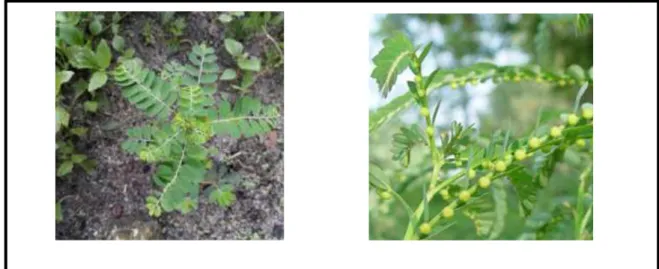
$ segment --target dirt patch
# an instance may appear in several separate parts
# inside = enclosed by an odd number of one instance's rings
[[[89,134],[75,143],[76,148],[98,162],[97,168],[90,174],[76,170],[66,178],[57,180],[56,193],[58,199],[64,198],[62,204],[64,220],[56,225],[56,239],[109,239],[118,228],[139,229],[134,225],[147,225],[150,233],[154,233],[152,239],[283,239],[284,216],[283,211],[284,178],[283,173],[284,138],[283,127],[283,65],[260,75],[248,94],[261,100],[266,104],[276,104],[279,108],[281,117],[274,133],[257,137],[236,139],[228,137],[216,137],[212,143],[220,149],[220,155],[213,158],[219,160],[231,157],[226,165],[241,175],[244,181],[236,186],[236,202],[226,209],[221,208],[202,197],[196,210],[184,215],[177,212],[167,213],[157,219],[149,217],[145,207],[145,198],[153,188],[151,177],[155,169],[122,150],[120,146],[127,129],[143,124],[148,120],[143,113],[127,102],[121,95],[120,89],[111,83],[101,89],[107,102],[96,113],[72,118],[72,126],[88,126]],[[126,47],[135,49],[135,56],[143,60],[148,67],[159,70],[167,62],[174,59],[185,63],[190,46],[183,42],[178,51],[173,51],[167,47],[168,32],[160,24],[159,14],[155,13],[130,13],[121,22],[121,29],[126,41]],[[195,42],[205,41],[216,50],[221,68],[227,68],[233,65],[222,44],[225,32],[224,26],[217,22],[218,13],[212,12],[176,13],[176,16],[186,17],[187,26],[183,38]],[[247,51],[263,59],[267,38],[256,35],[250,40],[241,40],[246,46]],[[141,33],[147,20],[151,22],[155,44],[147,45],[142,41]],[[220,83],[219,89],[225,97],[234,98],[238,94],[226,83]],[[273,30],[282,41],[283,25]]]

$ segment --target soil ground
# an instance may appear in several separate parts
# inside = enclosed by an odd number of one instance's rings
[[[114,230],[138,228],[146,224],[156,228],[152,239],[184,240],[253,239],[283,239],[284,221],[283,196],[284,192],[283,97],[283,65],[259,76],[248,94],[259,99],[266,104],[275,104],[279,107],[281,118],[273,133],[257,137],[236,139],[229,137],[217,137],[212,143],[221,150],[217,160],[232,156],[226,165],[237,172],[244,180],[236,186],[236,202],[227,208],[222,208],[201,196],[197,209],[185,215],[178,212],[165,213],[159,218],[150,218],[145,207],[145,198],[153,189],[151,177],[155,169],[119,148],[127,129],[143,124],[149,120],[145,115],[122,97],[120,89],[110,82],[101,89],[107,102],[94,114],[72,112],[72,125],[89,127],[89,134],[75,143],[77,149],[98,162],[97,168],[90,175],[75,168],[73,173],[62,179],[57,179],[56,193],[57,199],[63,199],[63,222],[56,224],[56,238],[65,240],[94,239],[108,239]],[[158,70],[167,62],[173,59],[185,64],[190,45],[183,42],[178,51],[170,52],[167,47],[168,31],[161,25],[158,13],[131,13],[121,20],[121,30],[126,41],[126,47],[135,49],[135,57],[142,59],[148,67]],[[183,12],[175,14],[186,18],[187,25],[183,38],[195,42],[204,42],[215,49],[222,69],[235,66],[222,44],[226,33],[223,25],[218,22],[216,12]],[[256,34],[248,40],[241,40],[250,54],[265,58],[265,48],[272,45],[265,35]],[[140,34],[146,21],[151,21],[155,42],[151,45],[145,45]],[[220,83],[218,87],[225,97],[234,98],[238,94],[226,83]],[[268,29],[270,35],[283,39],[283,25]]]

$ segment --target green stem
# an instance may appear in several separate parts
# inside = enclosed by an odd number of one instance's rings
[[[410,224],[405,234],[405,239],[411,239],[414,235],[415,228],[412,223],[416,223],[420,218],[425,209],[424,205],[430,201],[436,192],[435,187],[437,181],[439,177],[439,173],[443,164],[443,161],[438,150],[437,149],[434,136],[434,125],[430,113],[426,113],[424,116],[426,124],[426,133],[429,144],[432,162],[433,162],[433,168],[430,180],[430,186],[427,192],[427,201],[421,203],[420,205],[414,213],[413,220]],[[423,110],[429,112],[429,104],[427,96],[427,90],[423,82],[423,78],[420,66],[421,64],[418,59],[414,59],[417,63],[419,67],[418,73],[416,74],[415,79],[417,91],[423,93],[423,96],[420,101]]]
[[[504,172],[493,177],[492,178],[492,182],[497,179],[505,176],[509,174],[510,173],[515,172],[521,169],[521,167],[517,167]],[[436,225],[439,221],[440,220],[442,215],[441,212],[434,217],[433,217],[429,223],[431,227]],[[478,185],[474,184],[476,185],[471,186],[468,190],[472,196],[478,189]],[[455,199],[452,203],[447,206],[448,207],[452,207],[450,208],[456,209],[455,207],[460,199]]]
[[[446,180],[441,182],[438,186],[429,189],[427,195],[427,202],[429,203],[434,197],[437,192],[451,184],[452,184],[464,175],[464,171],[461,171],[456,174],[450,178]],[[420,203],[416,209],[414,213],[414,219],[419,219],[424,211],[425,207],[424,203]],[[405,236],[405,240],[410,240],[415,237],[414,232],[414,227],[410,225],[407,229]]]
[[[464,175],[466,171],[462,170],[452,177],[446,180],[441,182],[438,186],[429,188],[427,195],[427,199],[428,203],[433,199],[435,194],[440,190],[446,187],[454,182]],[[540,150],[545,147],[550,146],[557,145],[561,143],[566,139],[563,135],[562,137],[551,140],[544,142],[542,146],[534,149],[529,149],[528,153],[531,153]],[[410,225],[407,229],[404,239],[407,240],[411,240],[416,238],[415,231],[414,227]],[[420,218],[425,209],[424,203],[420,203],[415,212],[414,213],[414,219],[416,220]],[[505,176],[510,173],[518,170],[522,168],[515,168],[504,172],[493,177],[492,180]],[[585,125],[567,128],[563,131],[571,131],[576,130],[582,128],[587,128],[593,124],[591,123]],[[440,220],[437,216],[430,221],[434,223]],[[433,167],[433,174],[437,173]],[[436,167],[437,162],[434,162],[435,166]]]
[[[589,163],[588,167],[583,172],[580,177],[580,185],[579,185],[577,201],[575,219],[575,225],[574,229],[575,235],[574,235],[576,240],[581,239],[582,235],[582,231],[583,223],[588,221],[583,217],[585,217],[584,212],[584,202],[585,194],[587,190],[587,178],[589,173],[592,168],[592,163]]]

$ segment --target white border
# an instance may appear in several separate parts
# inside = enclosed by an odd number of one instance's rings
[[[82,4],[23,4],[9,3],[9,53],[10,147],[9,170],[10,268],[188,268],[216,267],[257,268],[335,268],[339,267],[376,268],[445,267],[555,268],[560,265],[570,268],[656,268],[656,140],[656,56],[656,4],[455,4],[265,4],[180,4]],[[54,10],[131,10],[154,11],[227,10],[276,10],[285,12],[286,59],[285,78],[285,193],[285,240],[266,242],[55,242],[52,205],[54,197],[52,68],[53,64]],[[404,13],[594,13],[595,26],[596,134],[595,176],[596,180],[595,241],[585,242],[368,242],[367,164],[368,140],[367,123],[369,70],[363,55],[368,54],[368,26],[371,13]]]

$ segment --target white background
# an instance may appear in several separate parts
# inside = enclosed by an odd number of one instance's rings
[[[8,74],[9,126],[9,268],[293,268],[433,268],[556,268],[656,268],[656,202],[657,172],[656,167],[657,23],[656,4],[258,4],[79,4],[17,4],[9,3],[9,65]],[[180,11],[264,10],[285,11],[285,152],[285,241],[177,241],[127,242],[95,241],[55,241],[54,208],[54,151],[53,52],[55,10]],[[364,57],[368,52],[370,13],[594,13],[596,102],[595,115],[595,189],[596,197],[594,242],[455,242],[451,241],[419,242],[372,242],[368,240],[368,193],[367,188],[369,80],[370,71]]]

